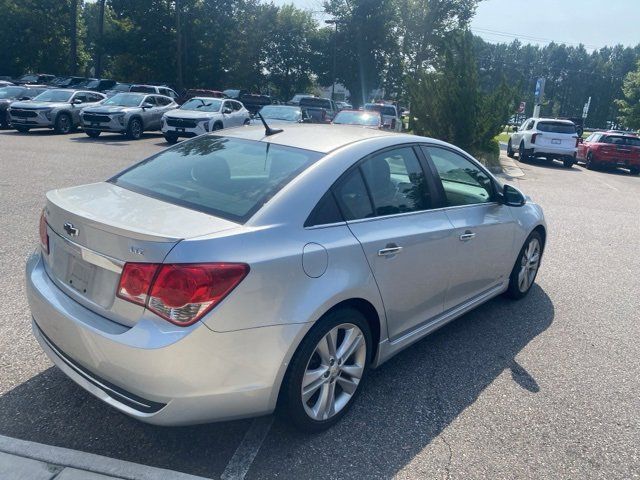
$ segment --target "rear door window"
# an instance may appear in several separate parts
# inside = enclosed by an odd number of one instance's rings
[[[262,207],[268,200],[294,178],[322,157],[322,153],[262,142],[213,136],[202,136],[168,149],[130,168],[109,181],[124,188],[171,203],[243,223]]]

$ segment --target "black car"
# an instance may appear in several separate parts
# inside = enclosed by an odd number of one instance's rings
[[[20,101],[29,100],[48,89],[48,87],[43,85],[33,86],[15,85],[17,86],[9,86],[0,88],[0,128],[7,128],[9,125],[9,120],[7,112],[9,105],[15,101]]]
[[[22,85],[35,84],[46,84],[53,80],[55,77],[54,75],[46,74],[37,74],[29,73],[23,75],[17,79],[16,79],[14,83]]]
[[[69,76],[62,76],[60,77],[56,77],[49,82],[49,85],[56,88],[75,88],[79,84],[89,79],[85,77]]]

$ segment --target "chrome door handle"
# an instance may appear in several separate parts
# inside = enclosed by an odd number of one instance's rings
[[[378,251],[378,256],[389,256],[397,254],[402,252],[403,248],[403,247],[395,245],[388,245],[388,246]]]
[[[464,232],[466,233],[460,235],[459,237],[460,241],[467,241],[472,239],[475,238],[476,234],[472,232],[468,231]]]

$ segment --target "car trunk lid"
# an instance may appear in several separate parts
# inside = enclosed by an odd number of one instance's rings
[[[173,247],[181,240],[238,227],[236,223],[149,197],[109,183],[99,183],[48,192],[45,214],[49,239],[49,254],[44,256],[47,273],[59,287],[75,300],[99,314],[124,325],[133,326],[144,314],[144,307],[119,299],[116,293],[123,265],[127,262],[161,263]]]

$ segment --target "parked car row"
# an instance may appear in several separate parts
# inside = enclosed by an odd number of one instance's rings
[[[520,161],[526,161],[531,158],[544,157],[550,161],[561,160],[566,168],[571,168],[576,162],[583,162],[588,169],[605,169],[626,168],[631,175],[640,175],[640,138],[632,133],[621,131],[602,131],[594,132],[583,140],[579,134],[579,129],[573,121],[563,119],[541,118],[532,118],[526,120],[511,134],[507,144],[507,156],[514,157],[517,153]]]

